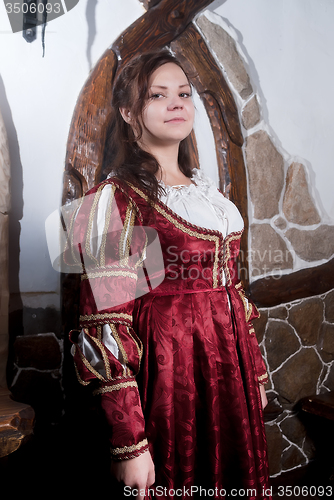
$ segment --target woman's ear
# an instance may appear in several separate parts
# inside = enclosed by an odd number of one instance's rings
[[[130,124],[132,120],[130,109],[126,108],[119,108],[120,113],[123,119],[126,123]]]

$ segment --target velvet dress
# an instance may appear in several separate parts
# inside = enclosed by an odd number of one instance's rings
[[[82,266],[80,301],[80,331],[71,331],[72,351],[79,380],[83,385],[94,383],[108,425],[112,459],[126,460],[137,456],[149,449],[155,465],[156,481],[150,492],[152,498],[202,498],[206,496],[222,500],[230,491],[236,498],[269,499],[267,451],[263,421],[259,385],[267,381],[267,374],[251,321],[259,315],[253,303],[246,298],[238,276],[237,259],[243,227],[242,219],[236,207],[219,192],[212,181],[199,170],[194,170],[191,186],[164,186],[165,192],[153,206],[149,204],[147,194],[136,187],[111,177],[88,192],[72,220],[68,262]]]

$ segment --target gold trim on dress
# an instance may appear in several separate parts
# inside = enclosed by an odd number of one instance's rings
[[[138,341],[136,340],[130,332],[130,328],[128,327],[126,327],[128,335],[133,341],[135,344],[136,345],[139,359],[139,363],[138,370],[139,371],[141,361],[143,353],[143,344],[139,338],[139,337],[136,336],[138,340]]]
[[[127,207],[124,221],[119,244],[119,256],[121,263],[127,265],[130,253],[131,242],[136,214],[134,210],[133,206],[130,201]]]
[[[111,376],[110,363],[106,352],[105,347],[101,341],[101,340],[90,335],[88,328],[84,328],[84,333],[96,344],[100,351],[101,352],[105,368],[107,381],[108,380],[112,377]],[[101,332],[100,330],[100,334],[101,336]],[[100,328],[101,330],[101,325]]]
[[[105,187],[106,183],[107,182],[103,182],[99,187],[96,192],[94,197],[93,204],[90,210],[87,228],[86,237],[85,248],[87,256],[88,256],[94,261],[98,267],[99,263],[97,259],[91,252],[90,244],[91,242],[91,234],[93,225],[93,221],[98,204],[99,201],[102,193],[102,189]]]
[[[123,324],[128,324],[128,322],[132,322],[132,315],[131,315],[124,313],[97,313],[99,314],[84,315],[80,315],[80,323],[87,322],[96,321],[103,320],[101,321],[107,320],[107,321],[104,322],[106,323],[110,322],[108,320],[114,320],[118,323],[122,323],[122,321],[117,321],[122,319],[127,320],[127,322]]]
[[[119,383],[111,386],[102,387],[98,389],[93,392],[94,395],[104,394],[110,392],[117,391],[123,388],[132,387],[137,387],[137,382],[134,380],[130,381],[128,381]]]
[[[217,234],[210,234],[208,229],[202,227],[202,229],[205,234],[202,234],[199,230],[199,226],[192,224],[176,214],[173,215],[169,213],[157,203],[154,204],[154,209],[175,226],[183,232],[191,236],[195,237],[199,239],[211,241],[215,243],[215,259],[213,267],[213,288],[218,288],[218,276],[219,254],[219,244],[222,237]],[[140,196],[148,202],[149,198],[139,189],[133,185],[129,183],[130,187]],[[218,231],[210,230],[214,233],[219,233]],[[186,226],[190,226],[194,229],[191,229]]]
[[[78,380],[81,385],[86,386],[90,384],[90,382],[88,381],[84,381],[80,376],[78,368],[76,363],[75,361],[73,362],[74,366],[76,375]],[[74,346],[73,345],[74,349],[73,355],[75,355],[77,349],[75,345]]]
[[[112,330],[113,337],[116,342],[119,349],[122,355],[123,361],[123,375],[126,376],[130,374],[130,369],[126,366],[128,362],[128,357],[121,340],[118,334],[118,332],[115,325],[114,324],[110,324],[111,332]]]
[[[266,371],[266,373],[260,376],[258,376],[258,381],[261,382],[264,380],[267,380],[268,378],[268,374]]]
[[[253,307],[251,302],[248,301],[243,289],[241,281],[235,285],[235,289],[236,289],[243,303],[245,314],[247,324],[252,314]],[[251,333],[251,331],[248,332]]]
[[[70,224],[67,230],[67,234],[70,235],[66,239],[65,251],[67,250],[69,241],[70,241],[70,249],[74,264],[69,264],[65,261],[66,264],[72,266],[76,266],[79,264],[81,268],[82,266],[82,262],[76,257],[74,247],[74,235],[73,226],[79,211],[83,203],[85,197],[81,197],[78,205],[76,209],[72,215],[70,222]]]
[[[104,382],[106,382],[106,380],[100,373],[95,370],[87,360],[82,353],[80,349],[76,349],[79,353],[81,360],[85,366],[91,373],[95,375],[95,377]],[[86,385],[85,383],[84,385]]]
[[[230,274],[229,269],[227,264],[231,256],[230,251],[230,243],[233,241],[240,239],[242,235],[244,230],[242,228],[242,230],[235,232],[233,232],[226,236],[225,240],[224,241],[224,252],[223,267],[228,286],[232,286],[232,280]]]
[[[145,439],[138,443],[130,446],[125,446],[122,448],[111,448],[111,454],[114,455],[120,455],[126,453],[130,453],[134,451],[138,451],[139,450],[145,446],[148,446],[148,442],[146,438]]]
[[[90,279],[100,278],[103,277],[110,277],[117,276],[128,277],[136,280],[137,282],[138,277],[137,273],[129,271],[119,270],[104,270],[102,271],[98,271],[85,273],[81,275],[81,280]]]
[[[100,255],[100,263],[101,267],[105,267],[105,254],[106,240],[108,232],[110,222],[111,214],[111,209],[117,187],[114,183],[111,186],[112,191],[108,205],[105,221],[105,223],[102,237]]]

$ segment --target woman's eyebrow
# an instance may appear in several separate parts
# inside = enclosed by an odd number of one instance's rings
[[[151,88],[155,87],[153,88],[167,89],[168,87],[160,85],[153,85],[155,84],[151,85]],[[190,84],[186,83],[186,84],[179,85],[179,88],[188,87],[190,87]]]

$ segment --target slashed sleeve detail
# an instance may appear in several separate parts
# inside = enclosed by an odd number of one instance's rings
[[[83,270],[80,289],[80,331],[72,331],[69,336],[73,344],[72,351],[76,370],[80,383],[86,385],[92,382],[97,386],[95,393],[100,395],[101,403],[110,431],[111,455],[116,460],[128,459],[139,455],[148,449],[148,444],[145,434],[145,424],[136,379],[142,355],[142,343],[133,329],[132,316],[136,292],[138,272],[145,258],[147,239],[138,208],[128,195],[109,180],[88,192],[80,206],[73,223],[71,238],[71,254],[77,261],[81,261]]]

